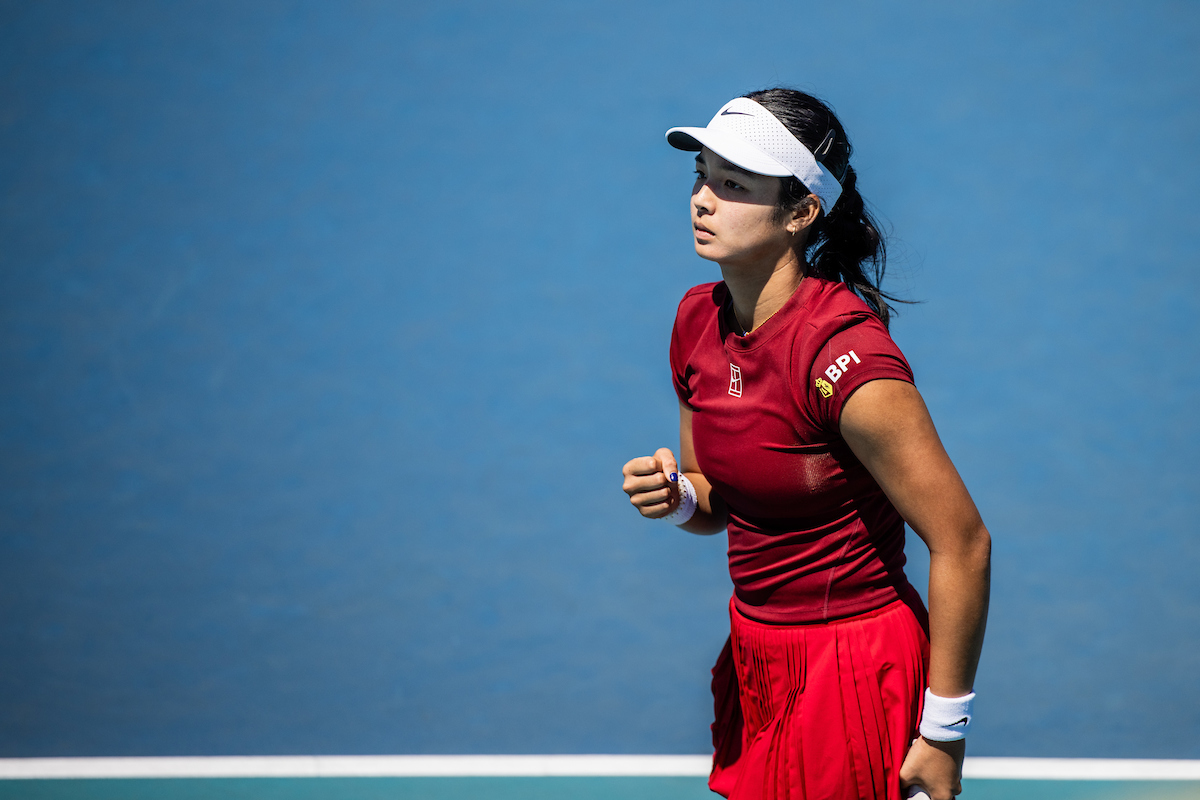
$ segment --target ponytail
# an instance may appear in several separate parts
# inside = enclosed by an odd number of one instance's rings
[[[830,108],[813,96],[795,90],[774,88],[745,95],[768,109],[802,143],[813,152],[819,162],[836,177],[841,185],[841,194],[832,209],[823,209],[809,235],[805,255],[809,273],[825,280],[840,281],[862,298],[886,327],[895,310],[888,302],[910,302],[883,292],[881,287],[886,265],[886,246],[877,224],[865,207],[864,200],[856,189],[857,176],[849,161],[852,148],[843,128]],[[777,210],[781,219],[812,193],[794,176],[784,179]]]
[[[816,276],[829,280],[840,280],[861,297],[879,317],[886,327],[895,311],[888,301],[905,302],[882,291],[881,287],[886,265],[886,244],[875,221],[865,209],[863,199],[856,189],[856,172],[848,165],[842,183],[842,193],[828,217],[822,213],[810,237],[807,257],[811,270]]]

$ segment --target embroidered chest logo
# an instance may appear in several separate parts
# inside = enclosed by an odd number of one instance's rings
[[[743,388],[741,372],[739,367],[731,363],[730,366],[730,381],[728,394],[735,397],[742,397]]]
[[[832,396],[834,390],[832,384],[822,378],[817,378],[815,384],[823,397],[828,398]]]
[[[854,364],[860,364],[861,360],[852,349],[847,354],[839,356],[835,359],[835,364],[830,365],[824,372],[832,382],[836,383],[843,374],[849,370],[852,360]],[[818,378],[818,387],[826,397],[832,395],[832,387],[830,387],[829,394],[825,394],[825,388],[820,386],[821,381]]]

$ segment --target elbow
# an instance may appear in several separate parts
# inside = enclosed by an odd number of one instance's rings
[[[981,520],[961,528],[958,534],[939,541],[940,547],[930,547],[930,560],[956,564],[972,572],[990,572],[992,542],[990,534]]]
[[[990,568],[992,545],[992,540],[989,532],[981,521],[978,526],[978,530],[972,538],[971,549],[974,560],[984,567]]]
[[[960,568],[965,574],[976,576],[985,586],[990,584],[991,546],[991,537],[985,526],[981,522],[976,530],[967,540],[959,557]]]
[[[992,540],[989,532],[983,522],[979,521],[963,538],[962,545],[965,555],[974,561],[980,561],[986,563],[990,563]]]

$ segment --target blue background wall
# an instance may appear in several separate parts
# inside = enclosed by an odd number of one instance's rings
[[[892,330],[995,537],[994,594],[973,755],[1200,757],[1200,657],[1198,353],[1200,10],[1191,3],[953,4],[634,3],[0,3],[0,755],[544,752],[706,752],[709,668],[726,634],[723,544],[637,519],[620,490],[620,464],[677,438],[665,348],[678,296],[718,272],[692,253],[686,214],[691,162],[662,141],[667,126],[703,123],[729,97],[778,82],[814,91],[832,101],[854,139],[861,189],[894,230],[889,288],[924,304],[905,308]],[[919,540],[911,542],[914,579],[925,579]]]

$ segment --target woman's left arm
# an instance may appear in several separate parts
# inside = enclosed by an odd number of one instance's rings
[[[903,518],[930,549],[929,589],[930,647],[929,689],[937,696],[952,698],[971,693],[984,636],[990,587],[990,536],[965,486],[942,445],[925,404],[914,385],[898,380],[874,380],[863,385],[844,403],[839,429],[849,446],[874,477]],[[932,743],[921,740],[936,752],[914,746],[901,773],[906,783],[920,783],[934,798],[961,791],[958,774],[951,785],[945,786],[946,762],[939,767],[939,760],[952,759],[959,773],[965,748],[964,742]]]

